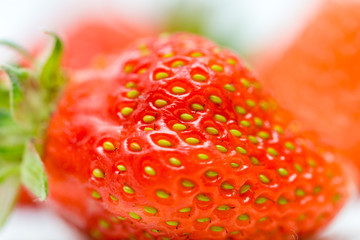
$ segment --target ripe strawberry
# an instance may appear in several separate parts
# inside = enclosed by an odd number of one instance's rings
[[[349,195],[349,185],[344,173],[343,164],[336,163],[331,154],[319,148],[296,131],[296,126],[290,116],[278,107],[261,89],[253,74],[247,70],[236,55],[198,36],[186,34],[176,34],[141,41],[126,51],[108,70],[85,72],[73,76],[52,118],[48,131],[44,159],[49,179],[51,202],[58,212],[81,229],[86,229],[94,238],[108,239],[290,239],[295,234],[309,237],[328,223],[340,209]]]
[[[269,86],[278,99],[291,110],[295,117],[303,122],[305,127],[316,130],[321,141],[334,147],[341,153],[352,160],[360,171],[360,128],[356,127],[360,121],[360,85],[359,81],[360,71],[358,64],[360,57],[359,49],[360,43],[359,33],[360,29],[360,4],[356,1],[326,1],[321,9],[314,18],[310,20],[305,29],[297,39],[283,52],[279,51],[276,56],[270,58],[264,55],[259,59],[258,68],[265,86]]]

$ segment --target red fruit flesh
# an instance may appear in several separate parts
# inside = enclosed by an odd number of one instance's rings
[[[321,141],[332,146],[351,160],[360,169],[360,127],[358,127],[360,120],[360,81],[360,69],[358,65],[360,58],[359,48],[360,44],[360,3],[356,1],[326,1],[320,12],[308,24],[302,33],[286,52],[279,52],[277,57],[264,61],[260,59],[258,68],[264,84],[269,87],[277,98],[293,113],[295,117],[303,122],[305,128],[316,130]]]
[[[176,34],[141,41],[127,51],[109,69],[74,75],[52,119],[48,132],[45,153],[45,164],[48,172],[51,202],[67,220],[99,239],[214,239],[292,239],[293,235],[308,236],[325,226],[335,216],[349,195],[349,186],[342,166],[335,161],[330,153],[320,149],[299,133],[291,117],[277,106],[262,90],[255,78],[244,66],[241,60],[229,50],[219,48],[210,41],[194,35]]]

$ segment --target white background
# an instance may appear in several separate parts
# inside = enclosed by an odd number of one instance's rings
[[[296,35],[301,26],[299,19],[305,18],[315,11],[317,4],[315,0],[220,0],[216,1],[204,0],[191,1],[184,0],[193,4],[206,4],[211,9],[217,9],[209,14],[206,31],[209,36],[221,36],[232,41],[232,48],[241,49],[247,54],[253,54],[260,51],[272,43],[281,39],[285,42]],[[109,0],[105,1],[95,0],[0,0],[0,39],[10,39],[27,46],[31,46],[41,36],[44,30],[55,30],[67,25],[71,25],[72,21],[85,15],[94,14],[100,15],[106,18],[110,10],[117,11],[124,17],[135,16],[144,21],[154,20],[161,22],[170,8],[176,5],[177,1],[163,0],[145,0],[141,1]],[[83,239],[79,234],[51,212],[41,208],[30,209],[22,208],[15,211],[4,229],[0,230],[0,240],[78,240]],[[346,207],[328,229],[316,239],[327,240],[360,240],[360,200],[353,199]],[[10,57],[12,53],[0,47],[0,63]],[[286,29],[287,37],[282,34]]]

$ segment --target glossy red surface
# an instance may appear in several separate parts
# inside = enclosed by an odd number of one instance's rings
[[[54,207],[69,221],[100,239],[154,238],[161,239],[249,239],[292,239],[293,235],[307,236],[319,230],[331,220],[347,199],[349,192],[349,186],[341,165],[332,159],[331,153],[317,147],[308,139],[304,138],[289,114],[278,108],[275,102],[263,91],[254,77],[244,66],[241,60],[231,52],[197,36],[184,34],[142,40],[129,49],[108,69],[74,75],[52,119],[48,133],[45,155],[45,163],[49,177],[50,198]],[[174,130],[174,124],[183,124],[183,129]],[[167,101],[163,107],[155,101],[160,99]],[[192,208],[185,212],[178,211],[185,208]],[[130,107],[133,111],[124,111]]]

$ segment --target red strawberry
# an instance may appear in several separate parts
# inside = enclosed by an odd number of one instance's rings
[[[308,236],[325,226],[335,216],[349,195],[349,186],[344,174],[343,166],[335,161],[330,153],[320,149],[296,130],[296,126],[287,113],[276,107],[276,103],[267,97],[253,75],[236,55],[200,37],[186,34],[175,34],[141,41],[125,52],[108,71],[82,73],[74,76],[58,106],[48,130],[45,154],[45,164],[47,169],[52,203],[69,221],[100,239],[200,239],[290,239],[293,234]]]
[[[305,127],[316,130],[321,141],[334,147],[342,154],[350,158],[360,171],[360,128],[356,127],[360,121],[360,113],[359,109],[360,103],[360,69],[358,65],[360,58],[359,48],[360,44],[360,5],[359,1],[332,1],[326,1],[314,18],[310,20],[304,30],[288,49],[282,52],[278,51],[275,57],[260,56],[258,67],[265,86],[269,86],[278,99],[291,110],[295,117],[303,122]]]

